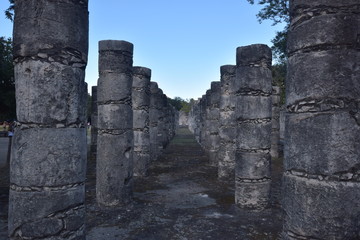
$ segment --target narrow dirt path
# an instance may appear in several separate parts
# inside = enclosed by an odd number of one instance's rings
[[[247,240],[278,239],[281,228],[281,213],[279,201],[281,165],[278,159],[273,165],[274,178],[271,207],[262,212],[254,212],[238,209],[234,204],[234,187],[232,181],[226,182],[218,182],[216,168],[209,165],[207,158],[189,130],[185,128],[180,128],[176,136],[165,150],[163,155],[156,161],[152,163],[148,177],[136,178],[134,182],[134,199],[131,205],[124,208],[114,209],[99,208],[95,201],[95,162],[90,160],[88,165],[87,196],[87,240],[150,239],[158,240],[165,239],[197,240],[206,239],[232,239]]]

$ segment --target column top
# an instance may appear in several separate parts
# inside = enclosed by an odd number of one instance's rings
[[[239,66],[247,66],[247,65],[256,63],[264,61],[269,66],[271,66],[272,57],[272,53],[270,48],[267,45],[263,44],[255,44],[246,46],[236,48],[236,65]]]
[[[151,77],[151,69],[144,67],[138,66],[134,66],[133,69],[133,74],[136,75],[141,75],[146,77],[149,78]]]
[[[132,43],[122,40],[102,40],[100,41],[99,42],[99,51],[121,51],[133,52],[133,49],[134,47]]]
[[[232,75],[236,74],[236,65],[224,65],[220,67],[220,72],[221,76],[226,75]]]

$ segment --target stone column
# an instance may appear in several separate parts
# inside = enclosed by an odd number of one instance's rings
[[[133,115],[134,143],[134,150],[133,154],[134,162],[134,176],[146,176],[150,161],[150,144],[149,121],[150,90],[151,70],[147,68],[141,67],[134,67],[133,70],[132,99]]]
[[[199,142],[203,149],[204,147],[205,140],[204,142],[205,135],[205,131],[206,113],[206,95],[202,95],[202,96],[201,100],[199,104],[200,104],[200,121]]]
[[[210,106],[209,106],[207,115],[208,117],[208,122],[207,129],[209,132],[208,138],[209,140],[209,156],[210,164],[214,166],[218,166],[218,162],[217,155],[220,145],[220,141],[219,130],[220,124],[219,120],[220,114],[219,109],[220,99],[221,83],[219,82],[212,82],[211,85]]]
[[[159,96],[158,92],[159,92],[158,84],[155,82],[150,82],[150,108],[149,112],[150,126],[150,151],[151,161],[152,161],[156,160],[159,155],[158,142],[158,132],[159,112],[158,106],[159,104]]]
[[[199,99],[195,101],[193,107],[192,106],[193,116],[193,126],[195,137],[197,141],[198,142],[199,142],[200,134],[200,113],[201,115],[200,106],[200,99]]]
[[[219,164],[218,165],[218,179],[229,179],[234,180],[235,164],[236,141],[237,131],[237,125],[235,115],[235,101],[236,103],[235,95],[236,65],[225,65],[220,67],[221,79],[221,88],[220,111],[220,125],[219,129],[220,145],[218,155]]]
[[[14,38],[14,52],[17,116],[19,124],[16,128],[13,139],[10,171],[9,216],[8,223],[9,239],[85,239],[85,209],[84,205],[85,195],[86,155],[87,151],[86,138],[86,114],[87,90],[84,80],[88,49],[88,1],[61,1],[15,0]]]
[[[280,87],[276,86],[272,86],[272,122],[271,143],[271,149],[270,153],[272,158],[278,158],[279,156],[279,150],[280,130]]]
[[[92,89],[92,103],[91,101],[92,106],[91,123],[91,135],[90,152],[93,158],[94,157],[96,156],[97,140],[97,124],[98,118],[97,99],[97,86],[93,86]]]
[[[271,49],[265,45],[259,44],[252,45],[237,48],[237,65],[236,74],[237,88],[236,107],[235,112],[238,125],[236,160],[235,173],[236,177],[235,182],[235,202],[242,208],[247,208],[257,210],[263,210],[267,205],[269,200],[271,177],[270,171],[271,163],[270,149],[271,143],[271,99],[272,87],[271,64]]]
[[[291,17],[291,22],[288,45],[289,52],[286,97],[287,114],[286,118],[284,158],[284,182],[283,205],[285,212],[285,218],[283,234],[283,239],[317,239],[360,239],[360,113],[360,83],[359,79],[360,73],[359,63],[360,59],[359,44],[360,4],[358,0],[341,1],[333,0],[320,0],[308,1],[292,0],[290,9]]]
[[[158,102],[158,132],[157,136],[158,140],[157,139],[158,147],[158,154],[161,155],[165,146],[166,138],[166,130],[165,132],[166,124],[166,95],[162,93],[164,92],[159,87],[158,92],[158,99],[159,97],[157,104]]]
[[[99,69],[98,92],[98,131],[97,154],[97,172],[96,193],[98,204],[106,206],[119,206],[127,203],[131,200],[132,190],[133,162],[133,133],[132,128],[133,124],[132,99],[132,77],[133,45],[127,41],[109,40],[99,41]]]
[[[206,98],[204,112],[204,123],[203,130],[204,128],[203,135],[203,147],[206,155],[209,157],[210,141],[210,122],[209,115],[211,104],[211,91],[209,88],[206,92]]]

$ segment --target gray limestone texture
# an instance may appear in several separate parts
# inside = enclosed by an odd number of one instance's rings
[[[91,131],[90,154],[94,156],[96,156],[97,142],[97,126],[98,116],[97,97],[97,86],[93,86],[92,89],[91,107],[92,111],[91,116]]]
[[[236,141],[237,124],[235,116],[235,102],[236,77],[236,65],[225,65],[220,67],[221,83],[221,95],[219,108],[220,110],[219,124],[220,122],[219,130],[220,144],[218,154],[218,178],[221,179],[231,180],[234,181],[235,173],[235,163]]]
[[[271,143],[271,149],[270,153],[272,158],[278,158],[279,156],[279,151],[280,131],[280,87],[274,86],[273,85],[272,92],[272,122]]]
[[[150,107],[149,111],[150,131],[149,129],[150,135],[150,151],[151,161],[155,161],[160,154],[159,147],[159,140],[158,136],[159,132],[159,119],[160,111],[159,107],[160,105],[159,100],[160,102],[160,97],[158,85],[156,82],[150,82]]]
[[[187,126],[189,125],[188,120],[189,122],[189,115],[188,113],[183,111],[179,111],[179,125],[182,126]]]
[[[211,87],[210,92],[211,90],[210,99],[210,106],[207,113],[208,118],[206,130],[208,131],[207,136],[209,140],[209,150],[208,148],[210,164],[214,166],[218,166],[218,160],[217,156],[219,149],[220,145],[220,141],[219,130],[220,124],[219,120],[220,116],[220,111],[219,107],[220,103],[220,98],[221,84],[218,80],[218,82],[211,82]]]
[[[134,146],[133,156],[134,168],[134,176],[146,176],[150,161],[150,136],[149,125],[150,121],[149,119],[150,97],[150,87],[151,69],[143,67],[134,67],[133,70],[132,99],[133,115]]]
[[[113,207],[121,206],[129,203],[132,197],[133,167],[133,121],[132,100],[133,44],[125,41],[115,40],[104,40],[99,42],[99,75],[97,92],[98,118],[97,126],[98,128],[96,173],[97,177],[96,182],[96,197],[99,205]]]
[[[210,133],[210,129],[209,128],[211,124],[210,121],[211,121],[210,118],[209,114],[211,110],[211,89],[208,89],[206,92],[206,98],[204,112],[204,116],[203,135],[203,144],[202,144],[206,155],[209,157],[210,155],[209,153],[211,141],[209,137]]]
[[[84,202],[85,198],[86,146],[86,118],[87,86],[84,80],[88,49],[88,1],[55,1],[33,0],[15,0],[14,40],[14,52],[17,118],[18,122],[13,139],[10,169],[9,216],[8,223],[9,239],[85,239],[85,209]]]
[[[270,153],[271,141],[272,91],[271,60],[271,51],[268,46],[261,44],[256,44],[237,48],[236,82],[235,115],[238,127],[236,145],[235,178],[235,200],[237,205],[242,208],[257,210],[262,210],[266,208],[269,202],[270,192],[271,177],[270,173],[271,159]]]
[[[207,99],[206,94],[204,94],[201,99],[200,104],[200,126],[199,137],[200,141],[199,141],[202,147],[205,148],[205,131],[206,115]]]
[[[360,98],[359,64],[360,58],[359,45],[360,27],[360,2],[355,0],[344,1],[328,0],[291,0],[290,5],[291,22],[288,43],[288,73],[286,83],[286,105],[284,159],[283,205],[285,213],[283,232],[283,239],[360,239],[360,156]]]

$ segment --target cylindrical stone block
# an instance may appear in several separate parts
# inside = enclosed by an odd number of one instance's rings
[[[99,75],[97,92],[98,118],[97,165],[96,197],[99,204],[105,206],[120,206],[126,204],[131,201],[132,193],[133,161],[133,113],[131,104],[132,102],[132,65],[133,45],[127,41],[109,40],[99,41]]]
[[[150,82],[150,107],[149,111],[150,131],[150,151],[151,161],[152,161],[156,160],[159,155],[159,151],[158,134],[159,130],[158,126],[159,120],[159,100],[160,100],[158,84],[155,82]]]
[[[200,143],[203,149],[205,149],[205,132],[206,114],[206,109],[207,103],[206,94],[202,96],[200,104],[200,134],[199,132],[200,139]]]
[[[271,143],[271,149],[270,153],[272,158],[278,158],[279,156],[279,150],[280,130],[280,87],[274,86],[273,85],[272,92],[272,122]]]
[[[18,122],[13,139],[10,169],[10,181],[8,230],[10,239],[85,239],[85,191],[86,155],[87,150],[86,139],[86,118],[87,86],[84,80],[88,48],[88,1],[69,1],[15,0],[14,39],[14,51],[17,118]]]
[[[208,127],[207,125],[209,144],[209,156],[210,164],[214,166],[218,166],[218,160],[217,156],[220,145],[220,138],[219,133],[220,121],[219,123],[220,113],[219,109],[220,99],[221,83],[219,82],[211,82],[211,84],[210,107],[207,114],[208,118]]]
[[[283,233],[283,239],[298,239],[303,238],[324,239],[360,239],[360,205],[359,201],[360,183],[359,171],[360,161],[360,127],[359,122],[360,98],[360,83],[359,79],[360,69],[357,65],[360,59],[359,47],[360,19],[360,2],[355,0],[344,1],[328,0],[318,0],[314,1],[304,0],[291,0],[290,5],[291,23],[290,27],[288,45],[289,56],[288,61],[288,73],[286,81],[286,101],[287,113],[285,119],[284,174],[284,188],[283,199],[285,214]]]
[[[235,93],[236,69],[236,65],[225,65],[220,67],[221,83],[220,113],[220,117],[219,119],[220,123],[219,132],[220,141],[220,145],[218,153],[218,178],[221,179],[234,180],[235,175],[235,162],[236,142],[236,138],[237,124],[235,116]]]
[[[237,48],[236,85],[235,89],[236,93],[235,104],[235,116],[238,127],[236,144],[235,181],[235,200],[239,207],[257,210],[262,210],[267,207],[270,195],[270,185],[271,181],[270,168],[271,125],[271,99],[272,90],[271,63],[271,49],[265,45],[258,44]]]
[[[91,133],[90,148],[90,152],[93,157],[96,156],[97,140],[97,126],[98,116],[97,97],[97,86],[93,86],[92,89],[91,110],[92,108],[91,119]]]
[[[133,156],[134,168],[134,176],[146,176],[150,161],[150,143],[149,120],[150,92],[150,86],[151,70],[147,68],[143,67],[134,67],[133,70],[132,99],[133,115],[134,146]]]

